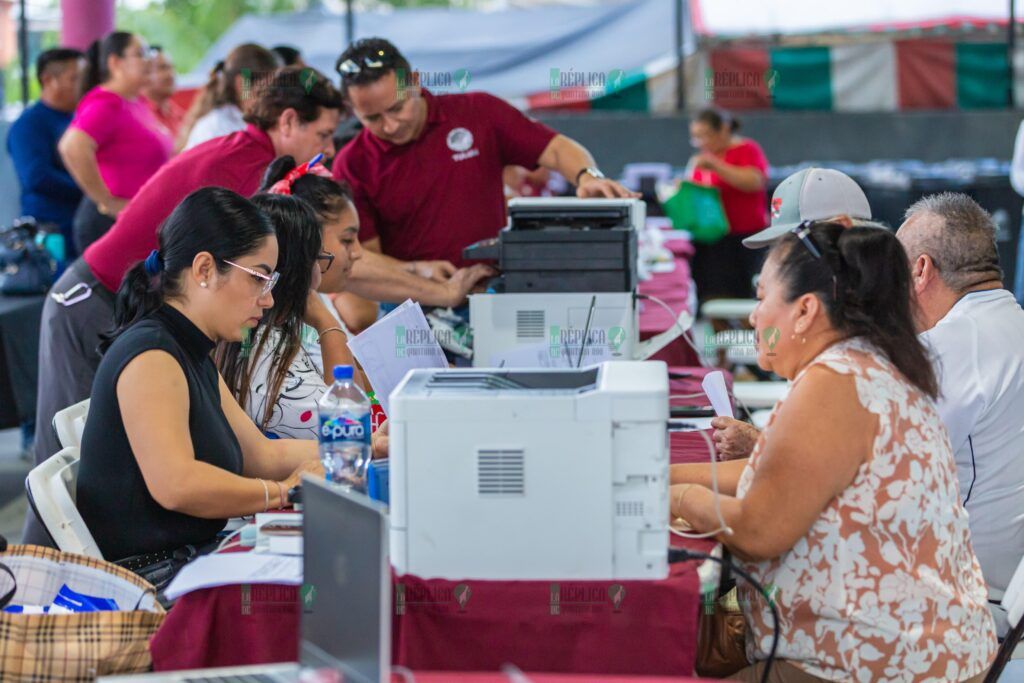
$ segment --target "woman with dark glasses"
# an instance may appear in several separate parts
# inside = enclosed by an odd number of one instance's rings
[[[232,393],[264,433],[275,437],[316,439],[318,419],[317,402],[330,384],[332,367],[341,364],[355,364],[347,345],[348,331],[326,295],[344,291],[353,265],[362,255],[358,239],[358,217],[346,191],[317,160],[296,166],[293,157],[281,157],[269,166],[263,182],[264,192],[252,200],[271,217],[279,239],[281,280],[275,302],[262,324],[240,343],[223,344],[217,353],[217,362]]]
[[[83,433],[76,505],[105,558],[114,561],[134,558],[125,566],[145,573],[146,568],[191,556],[214,541],[228,519],[286,506],[288,490],[299,482],[302,472],[321,473],[315,442],[266,439],[234,400],[209,356],[217,343],[241,340],[274,304],[279,245],[268,217],[249,200],[227,189],[210,187],[194,191],[177,206],[159,230],[159,248],[127,272],[118,294],[115,316],[116,330],[108,337],[91,396],[89,416]]]

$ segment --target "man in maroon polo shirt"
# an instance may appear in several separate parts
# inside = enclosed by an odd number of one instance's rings
[[[277,156],[289,155],[301,161],[319,154],[334,155],[333,135],[339,120],[342,101],[337,89],[323,76],[310,69],[290,68],[274,72],[247,117],[248,128],[192,148],[162,167],[140,190],[120,214],[114,226],[76,261],[54,286],[43,310],[40,344],[40,371],[37,403],[36,462],[41,462],[61,449],[51,424],[55,413],[88,397],[100,358],[96,349],[100,336],[112,327],[115,294],[127,269],[157,247],[157,230],[176,205],[190,193],[203,186],[221,186],[247,196],[258,190],[266,166]],[[410,296],[441,305],[459,304],[474,283],[488,273],[484,267],[463,270],[448,282],[438,283],[372,258],[359,260],[348,285],[364,296],[403,300]],[[44,533],[27,525],[33,542],[48,543]]]
[[[342,79],[342,94],[364,128],[335,158],[333,174],[351,184],[360,218],[360,235],[364,248],[403,261],[429,261],[434,268],[421,273],[439,280],[449,276],[462,261],[462,248],[480,240],[495,237],[506,222],[502,174],[504,166],[517,165],[531,169],[541,166],[557,171],[575,184],[580,197],[638,197],[602,174],[589,152],[576,142],[531,119],[501,99],[485,93],[435,95],[417,86],[408,62],[393,44],[379,37],[355,41],[338,59],[337,69]]]

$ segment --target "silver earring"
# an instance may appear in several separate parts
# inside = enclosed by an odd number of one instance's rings
[[[208,284],[204,281],[200,283],[200,286],[203,288],[207,288]]]

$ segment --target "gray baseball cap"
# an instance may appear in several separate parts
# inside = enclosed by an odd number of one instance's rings
[[[744,246],[754,249],[768,246],[804,221],[809,220],[826,220],[843,214],[855,219],[871,220],[870,206],[863,191],[853,179],[838,170],[811,167],[799,171],[786,178],[776,189],[771,199],[771,226],[743,240]]]

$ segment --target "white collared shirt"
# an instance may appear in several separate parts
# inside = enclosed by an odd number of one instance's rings
[[[962,297],[932,329],[922,333],[921,339],[931,349],[939,380],[941,395],[938,401],[938,410],[948,430],[957,466],[961,497],[969,514],[972,543],[988,585],[1000,591],[1005,590],[1018,564],[1024,556],[1024,312],[1011,293],[1004,288],[970,293]]]

